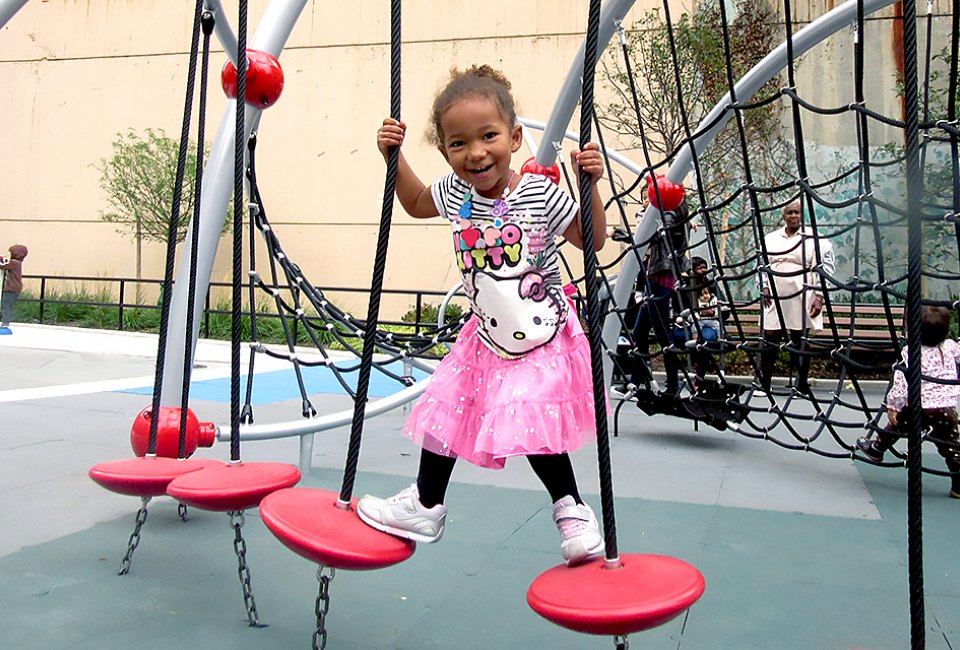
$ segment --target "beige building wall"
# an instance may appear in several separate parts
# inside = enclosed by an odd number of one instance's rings
[[[5,172],[0,176],[0,241],[24,242],[32,249],[25,268],[29,273],[132,277],[136,271],[134,241],[98,218],[106,206],[95,164],[111,154],[111,143],[118,131],[160,128],[176,139],[180,130],[193,3],[164,0],[31,0],[0,32],[0,84],[9,96],[1,120],[7,127]],[[384,165],[375,145],[375,131],[389,110],[389,1],[359,0],[331,3],[318,0],[308,3],[280,59],[286,76],[282,99],[265,112],[259,130],[258,179],[267,210],[287,252],[316,286],[369,286],[384,183]],[[419,0],[404,4],[402,114],[411,134],[404,151],[427,183],[446,172],[442,158],[422,141],[429,105],[451,66],[487,62],[501,68],[513,82],[522,114],[546,121],[561,83],[583,38],[589,2],[578,0],[473,3]],[[417,222],[396,209],[385,284],[386,288],[446,290],[457,281],[445,222]],[[218,80],[224,54],[213,54],[207,125],[211,142],[226,105]],[[164,245],[145,245],[144,276],[162,277]],[[221,244],[213,280],[229,281],[229,247]],[[268,1],[254,0],[250,5],[251,36]],[[408,304],[388,299],[384,302],[384,313],[406,310]],[[224,5],[235,27],[236,2],[225,1]],[[352,309],[365,308],[365,300],[352,296]]]
[[[111,154],[111,143],[119,131],[162,128],[173,138],[179,137],[193,2],[163,0],[32,0],[0,30],[0,84],[7,98],[0,113],[5,130],[0,195],[0,245],[21,242],[30,246],[27,273],[132,277],[135,269],[135,248],[132,238],[99,219],[106,205],[95,164]],[[314,285],[359,287],[369,285],[384,182],[384,165],[375,145],[375,131],[389,110],[389,0],[353,0],[329,3],[316,0],[308,3],[280,59],[287,81],[280,101],[265,112],[259,129],[258,178],[267,211],[287,252]],[[415,0],[404,4],[402,116],[410,128],[405,154],[427,183],[448,171],[440,155],[422,141],[429,107],[449,68],[484,61],[502,69],[512,81],[522,115],[545,121],[585,32],[588,0],[491,0],[481,3]],[[445,221],[413,221],[396,206],[385,283],[386,288],[445,290],[457,282]],[[816,93],[811,99],[827,105],[843,101],[847,80],[832,77],[829,62],[803,71]],[[218,72],[225,59],[215,39],[207,123],[210,141],[226,107]],[[150,243],[144,250],[144,277],[162,277],[164,246]],[[229,281],[229,241],[225,238],[214,269],[214,281]],[[411,306],[408,300],[385,298],[384,316],[395,317]],[[815,1],[796,10],[799,23],[829,8]],[[268,0],[251,0],[250,29],[253,34]],[[348,309],[365,311],[365,298],[343,297]],[[655,2],[643,0],[628,17],[628,25]],[[225,0],[224,5],[235,26],[236,3]],[[515,161],[518,167],[529,154],[522,149]],[[610,245],[603,255],[610,260],[617,250]],[[677,2],[674,16],[685,7]]]

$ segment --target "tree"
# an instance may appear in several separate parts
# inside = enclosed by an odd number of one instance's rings
[[[958,163],[953,153],[956,137],[951,131],[960,102],[960,88],[951,82],[951,71],[954,64],[950,43],[930,55],[930,60],[920,67],[918,82],[918,119],[920,123],[920,158],[924,187],[922,199],[924,216],[922,231],[924,290],[925,295],[956,299],[955,283],[948,278],[956,273],[960,259],[958,244],[960,229],[955,219],[943,217],[954,212],[955,191],[954,186]],[[883,266],[887,277],[904,277],[894,288],[906,293],[908,215],[903,210],[892,210],[881,205],[876,207],[879,239],[874,249],[864,245],[861,255],[864,280],[876,280],[876,270]],[[884,203],[906,207],[907,199],[906,172],[906,149],[901,138],[904,130],[896,131],[898,139],[882,143],[874,148],[871,192],[883,197]],[[905,93],[903,73],[898,71],[896,82],[897,94],[902,101]],[[854,186],[847,189],[847,198],[858,195],[861,188]],[[844,240],[852,247],[853,234],[848,234]]]
[[[639,98],[635,107],[621,45],[615,42],[601,61],[600,75],[614,99],[597,107],[598,118],[603,127],[617,133],[628,147],[639,152],[645,142],[654,164],[673,157],[688,138],[683,115],[692,134],[701,121],[729,90],[728,63],[724,46],[722,17],[717,3],[703,3],[696,12],[671,19],[673,44],[659,7],[647,12],[625,32],[627,55],[636,81]],[[741,113],[753,184],[773,186],[795,175],[794,153],[784,136],[782,102],[776,101]],[[778,25],[771,10],[763,0],[735,0],[727,18],[730,43],[729,71],[734,83],[773,49],[778,37]],[[697,181],[709,205],[723,202],[747,182],[737,120],[732,118],[698,158],[700,175]],[[754,217],[746,194],[742,194],[719,211],[703,217],[711,219],[714,227],[724,232],[717,241],[721,257],[744,260],[756,253]],[[773,79],[749,101],[759,102],[779,92],[779,84]],[[688,201],[694,210],[699,202],[695,192],[688,191]]]
[[[133,234],[137,247],[136,274],[141,277],[141,250],[143,241],[166,242],[169,234],[179,149],[179,142],[166,136],[162,129],[146,129],[142,136],[131,129],[124,133],[118,133],[112,144],[114,154],[108,159],[101,159],[98,168],[101,174],[100,185],[106,194],[110,209],[101,212],[101,219],[118,225],[118,232]],[[197,163],[197,143],[190,141],[188,147],[180,210],[180,220],[176,235],[178,243],[185,238],[196,198],[193,186]]]

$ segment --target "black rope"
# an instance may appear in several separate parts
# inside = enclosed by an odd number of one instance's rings
[[[191,228],[191,240],[189,270],[189,281],[184,337],[184,354],[182,370],[181,406],[179,422],[179,435],[178,458],[186,458],[186,433],[192,364],[193,360],[192,347],[194,324],[194,308],[197,289],[198,244],[200,229],[200,200],[203,184],[204,148],[207,93],[207,80],[209,67],[210,37],[214,28],[214,18],[212,12],[204,11],[201,19],[203,39],[200,80],[200,93],[198,111],[198,142],[194,183],[194,201]]]
[[[170,221],[168,229],[164,276],[161,299],[161,316],[158,340],[158,349],[151,412],[151,418],[147,454],[151,456],[156,454],[160,406],[163,384],[163,377],[166,359],[166,346],[169,329],[169,321],[173,288],[173,281],[177,239],[179,228],[183,184],[185,176],[186,165],[200,37],[203,0],[197,0],[195,6],[182,125]]]
[[[375,257],[368,312],[364,333],[364,342],[354,404],[354,412],[343,481],[339,498],[341,504],[350,504],[358,465],[365,410],[367,399],[383,280],[385,269],[400,153],[399,147],[393,147],[388,154],[381,218]],[[391,0],[391,118],[400,120],[401,110],[401,0]]]
[[[269,225],[256,177],[256,137],[252,134],[248,142],[249,160],[247,170],[250,200],[250,269],[249,296],[252,345],[249,354],[248,372],[244,408],[242,416],[245,423],[253,421],[252,400],[256,351],[261,350],[257,325],[256,290],[257,285],[272,295],[284,334],[288,352],[286,356],[294,370],[301,399],[301,415],[306,418],[314,417],[317,413],[308,396],[300,360],[296,354],[298,315],[302,313],[299,301],[300,292],[295,285],[288,285],[295,306],[286,308],[280,295],[277,259],[285,257],[279,249],[278,242]],[[256,273],[255,230],[263,232],[269,260],[272,284],[268,289]]]
[[[731,40],[726,2],[720,2],[719,7],[721,18],[725,65],[725,73],[728,91],[737,129],[742,168],[744,173],[745,187],[751,214],[758,216],[756,223],[761,224],[759,217],[762,213],[759,203],[758,192],[754,185],[753,169],[748,155],[749,151],[743,113],[745,109],[738,107],[738,99],[734,74]],[[706,215],[704,219],[712,246],[711,250],[717,267],[718,281],[723,283],[727,295],[731,295],[731,279],[724,272],[719,246],[716,242],[717,232],[712,228],[713,220]],[[760,369],[756,355],[748,355],[749,362],[755,376],[759,376]],[[734,324],[740,334],[743,335],[743,324],[734,310]],[[701,188],[700,193],[700,203],[704,206],[707,202]],[[743,220],[741,227],[746,226],[750,220]],[[703,183],[698,183],[698,187],[702,187]]]
[[[231,462],[241,461],[240,448],[240,360],[242,325],[242,290],[243,282],[242,271],[245,143],[246,137],[246,105],[245,98],[248,61],[246,53],[248,0],[240,0],[238,14],[238,45],[236,66],[237,72],[237,95],[235,103],[234,181],[233,204],[232,263],[231,354],[231,404],[230,408],[231,446]]]
[[[326,349],[329,344],[335,343],[359,359],[363,352],[355,348],[353,341],[358,338],[362,342],[364,323],[343,311],[327,298],[323,291],[313,286],[293,261],[283,250],[275,231],[269,222],[256,182],[255,167],[251,164],[248,168],[256,203],[252,208],[255,225],[261,232],[271,265],[272,284],[265,283],[255,271],[251,271],[253,282],[262,290],[270,295],[281,319],[285,321],[288,316],[303,327],[306,333],[323,358],[320,362],[301,359],[295,353],[292,333],[286,326],[288,353],[281,353],[260,345],[252,345],[252,353],[260,352],[272,357],[289,361],[297,370],[301,366],[325,366],[331,369],[344,392],[355,398],[356,392],[342,375],[359,370],[360,363],[334,362]],[[432,349],[440,343],[451,343],[468,318],[464,316],[457,321],[408,333],[376,329],[376,348],[383,352],[383,358],[372,364],[385,377],[410,385],[411,377],[399,375],[389,370],[388,366],[397,361],[419,356],[432,356]],[[292,303],[285,301],[280,293],[280,281],[276,271],[278,265],[282,271]],[[317,311],[318,317],[306,315],[300,294]],[[305,417],[311,417],[313,409],[305,400]],[[301,386],[302,399],[306,400],[305,387]],[[333,341],[323,341],[322,337]]]
[[[917,65],[916,7],[915,0],[903,0],[903,30],[905,134],[908,229],[908,277],[907,328],[910,333],[919,333],[921,320],[923,234],[920,216],[924,181],[919,162],[919,115]],[[921,370],[922,357],[920,337],[914,334],[908,337],[907,400],[905,419],[907,426],[908,569],[911,629],[911,648],[921,650],[925,647],[925,624],[923,584],[922,507],[922,466],[921,449],[922,437]]]
[[[580,169],[580,211],[582,231],[584,270],[586,290],[588,337],[591,354],[597,436],[599,475],[607,561],[618,561],[619,555],[617,546],[615,512],[606,406],[606,391],[603,377],[602,322],[597,271],[598,266],[593,229],[592,198],[592,178],[588,172]],[[581,106],[580,149],[584,149],[591,139],[591,123],[594,111],[594,83],[597,55],[600,9],[600,0],[590,0],[584,51]]]
[[[257,200],[257,193],[255,171],[255,159],[257,139],[257,134],[252,132],[247,139],[247,156],[246,176],[248,183],[248,194],[249,198],[248,207],[249,214],[248,225],[248,248],[250,275],[250,280],[248,284],[248,304],[250,328],[250,338],[252,342],[258,342],[258,334],[255,284],[253,280],[253,271],[256,267],[256,239],[255,235],[259,213],[259,204]],[[253,423],[254,419],[252,400],[253,396],[253,380],[255,376],[256,346],[251,345],[248,356],[246,389],[240,415],[240,422],[248,425]]]

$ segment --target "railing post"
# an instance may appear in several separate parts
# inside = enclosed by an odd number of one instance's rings
[[[417,290],[416,297],[416,301],[415,334],[420,334],[421,330],[421,323],[423,318],[422,313],[422,307],[423,301],[421,292]]]
[[[39,320],[40,324],[44,324],[45,289],[46,291],[46,277],[42,277],[40,285],[39,306]]]
[[[209,338],[210,324],[209,322],[210,318],[210,297],[211,287],[212,286],[208,285],[205,298],[204,319],[204,338]]]
[[[119,294],[118,317],[118,330],[123,332],[124,326],[123,315],[124,311],[125,293],[125,280],[121,278],[119,281]]]

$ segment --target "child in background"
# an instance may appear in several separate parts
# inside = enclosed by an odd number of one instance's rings
[[[958,418],[956,408],[960,385],[940,383],[923,379],[921,386],[922,424],[953,476],[949,497],[960,499],[960,445],[958,441]],[[923,377],[957,382],[960,359],[960,345],[948,337],[950,325],[950,312],[946,307],[923,306],[921,310],[921,372]],[[908,435],[904,410],[907,404],[907,384],[904,372],[898,369],[894,373],[893,383],[886,396],[888,423],[883,432],[879,432],[875,438],[861,437],[856,446],[870,459],[881,463],[885,452],[901,437]],[[902,355],[904,366],[908,363],[907,349],[903,348]]]
[[[697,308],[694,314],[694,319],[699,323],[701,338],[706,341],[715,341],[719,338],[720,327],[718,298],[716,292],[717,288],[715,283],[708,278],[708,263],[704,258],[696,256],[691,259],[692,284],[697,293]]]
[[[2,333],[10,333],[9,326],[13,319],[15,302],[22,291],[22,263],[28,253],[27,246],[16,244],[9,247],[9,258],[0,256],[0,268],[4,275],[2,291],[0,298],[0,329],[6,330]]]
[[[572,313],[563,292],[555,238],[562,235],[578,248],[583,246],[580,216],[576,202],[543,175],[515,175],[510,160],[522,143],[510,83],[500,72],[485,65],[451,73],[451,80],[435,99],[432,112],[433,142],[453,171],[426,187],[400,153],[396,195],[407,213],[415,218],[443,217],[451,222],[455,256],[473,312],[449,354],[445,356],[408,418],[402,433],[422,447],[417,482],[387,500],[369,496],[359,499],[358,515],[375,529],[420,542],[436,542],[443,535],[447,510],[443,500],[458,457],[483,467],[502,468],[509,456],[525,456],[552,498],[554,520],[560,532],[562,556],[570,566],[604,554],[604,544],[594,512],[580,497],[569,453],[595,438],[596,430],[589,346],[577,316]],[[591,175],[594,248],[600,250],[605,240],[605,214],[596,184],[605,170],[598,145],[593,143],[571,155],[573,163]],[[377,144],[386,160],[390,148],[403,145],[406,126],[388,117],[378,131]]]
[[[719,305],[716,282],[708,277],[709,269],[707,261],[703,257],[695,256],[691,260],[691,273],[687,287],[683,289],[686,304],[690,304],[690,316],[686,323],[686,330],[690,338],[686,341],[686,347],[693,350],[696,383],[698,387],[709,371],[719,373],[719,368],[713,354],[707,350],[706,344],[717,341],[720,333]]]

